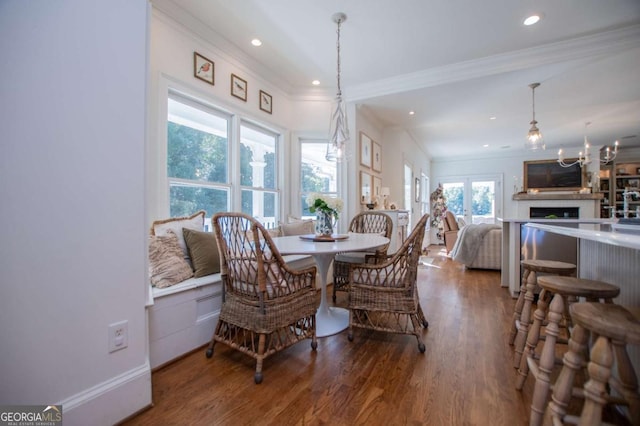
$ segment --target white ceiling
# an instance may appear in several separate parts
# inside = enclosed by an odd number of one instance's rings
[[[561,146],[576,155],[584,133],[584,122],[591,122],[588,133],[592,145],[606,145],[619,138],[622,146],[640,146],[640,0],[634,0],[485,0],[151,0],[155,6],[182,22],[209,38],[219,48],[242,53],[240,59],[292,96],[322,92],[333,97],[336,89],[336,25],[330,17],[336,12],[344,12],[348,17],[341,30],[342,86],[344,98],[359,105],[385,125],[404,128],[432,158],[521,155],[531,119],[531,82],[541,82],[536,91],[536,118],[543,133],[550,159]],[[543,20],[530,28],[522,25],[523,19],[534,12],[543,14]],[[249,43],[256,36],[264,44],[257,49]],[[321,80],[319,88],[310,86],[313,79]]]

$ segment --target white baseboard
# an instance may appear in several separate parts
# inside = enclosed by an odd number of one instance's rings
[[[65,426],[73,425],[92,426],[113,425],[150,405],[152,401],[151,388],[151,369],[148,361],[144,364],[57,403],[63,405],[63,419]]]

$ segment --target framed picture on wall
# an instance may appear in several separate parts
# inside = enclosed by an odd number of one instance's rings
[[[214,62],[194,51],[194,77],[202,80],[214,86]]]
[[[372,184],[371,175],[364,171],[360,171],[360,200],[361,204],[366,204],[371,202],[372,190]]]
[[[265,92],[261,90],[259,92],[259,108],[263,111],[268,112],[266,113],[272,114],[272,96]]]
[[[372,141],[367,135],[360,131],[360,165],[367,167],[371,167],[371,159]]]
[[[240,99],[246,102],[247,100],[247,85],[248,87],[247,81],[234,74],[231,74],[231,95]]]
[[[372,193],[380,203],[382,202],[381,191],[381,180],[378,176],[373,176],[372,185]]]
[[[372,144],[372,169],[377,172],[381,172],[381,145],[380,145],[374,141]]]

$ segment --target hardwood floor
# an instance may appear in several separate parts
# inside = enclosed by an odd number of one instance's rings
[[[500,271],[467,270],[444,255],[443,246],[431,246],[434,263],[420,267],[419,288],[422,306],[430,325],[423,335],[427,352],[420,354],[415,337],[356,330],[353,343],[348,341],[346,331],[333,336],[318,339],[318,349],[313,353],[308,342],[302,342],[266,360],[264,364],[264,383],[255,386],[253,379],[254,360],[219,343],[212,358],[207,359],[203,348],[153,373],[153,407],[126,421],[125,425],[327,425],[527,425],[534,379],[528,380],[522,393],[515,389],[516,371],[512,366],[512,349],[507,342],[514,301],[500,285]],[[346,296],[341,291],[337,304],[345,306]]]

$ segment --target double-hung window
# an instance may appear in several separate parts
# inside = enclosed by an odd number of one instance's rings
[[[205,210],[207,226],[213,214],[226,211],[241,211],[255,217],[267,227],[277,226],[279,216],[277,154],[278,142],[280,135],[207,104],[170,92],[168,100],[167,143],[167,172],[169,191],[170,216],[188,216],[199,210]],[[239,122],[239,131],[233,131],[235,122]]]

